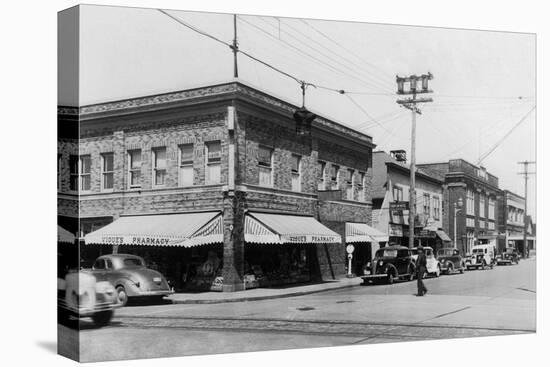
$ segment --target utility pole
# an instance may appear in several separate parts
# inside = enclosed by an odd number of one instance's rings
[[[418,76],[414,75],[407,77],[402,77],[396,76],[397,90],[397,95],[412,95],[412,97],[395,101],[400,105],[412,111],[411,146],[410,180],[411,182],[409,194],[409,248],[414,247],[414,234],[416,211],[416,197],[415,182],[416,164],[415,160],[416,140],[416,114],[421,114],[421,111],[416,104],[432,102],[433,98],[417,98],[417,94],[432,93],[433,91],[428,88],[428,81],[433,79],[433,75],[429,73]],[[417,81],[421,81],[421,89],[417,88]],[[405,83],[409,84],[409,89],[405,90]]]
[[[237,16],[238,15],[234,14],[234,37],[233,42],[231,48],[233,50],[234,58],[234,78],[238,78],[238,73],[237,56],[238,52],[237,31]]]
[[[517,163],[523,165],[523,172],[517,173],[524,176],[524,215],[523,244],[523,257],[526,258],[527,256],[527,231],[528,227],[527,216],[527,205],[528,195],[527,197],[528,189],[528,176],[531,174],[535,174],[535,172],[528,172],[528,165],[536,163],[533,161],[523,161]]]

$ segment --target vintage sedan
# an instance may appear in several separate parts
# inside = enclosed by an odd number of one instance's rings
[[[91,271],[99,280],[108,281],[115,287],[118,301],[121,305],[126,305],[130,298],[153,298],[162,299],[163,297],[174,293],[164,276],[160,273],[154,270],[147,268],[144,260],[138,256],[126,254],[111,254],[100,256],[94,263]]]
[[[427,270],[424,276],[432,276],[439,277],[441,270],[440,265],[435,256],[432,248],[427,246],[422,246],[423,250],[426,257],[426,265]],[[419,248],[414,246],[411,250],[413,259],[416,263],[418,256],[418,252]]]
[[[400,279],[413,280],[415,273],[415,267],[411,252],[409,248],[402,246],[395,245],[382,248],[377,251],[373,260],[367,264],[366,268],[362,277],[364,284],[373,283],[379,280],[384,280],[391,285],[395,279]]]
[[[458,250],[453,248],[444,248],[437,251],[437,259],[440,265],[440,269],[447,274],[450,274],[454,271],[459,271],[460,273],[464,273],[465,266],[465,262],[463,258]]]
[[[505,249],[505,251],[498,255],[497,254],[496,261],[497,265],[510,265],[514,263],[517,264],[519,263],[520,256],[517,250],[518,249],[512,248],[514,247],[510,247]]]

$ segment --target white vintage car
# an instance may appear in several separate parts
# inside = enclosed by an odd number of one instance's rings
[[[432,276],[439,277],[441,273],[440,263],[435,256],[432,248],[427,246],[422,246],[423,249],[426,256],[427,270],[427,275]],[[418,257],[418,246],[411,249],[413,259],[415,263]]]
[[[480,269],[485,269],[488,267],[492,270],[496,261],[496,247],[492,244],[480,244],[472,247],[472,250],[470,255],[466,257],[465,264],[467,269],[469,270],[472,268]]]

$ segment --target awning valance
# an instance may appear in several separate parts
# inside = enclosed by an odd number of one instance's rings
[[[507,240],[516,241],[523,241],[523,235],[515,235],[513,236],[509,236],[508,235]],[[530,235],[528,235],[527,238],[527,240],[531,241],[535,240],[535,237]]]
[[[67,230],[58,225],[58,242],[63,243],[75,243],[75,239],[76,239],[75,235],[71,233]]]
[[[452,241],[450,237],[442,230],[437,230],[436,233],[439,238],[444,242],[450,242]]]
[[[272,244],[295,243],[336,243],[341,242],[341,236],[311,217],[291,215],[260,213],[247,213],[245,220],[245,242],[251,243]]]
[[[188,247],[216,243],[223,243],[223,218],[220,212],[203,212],[199,213],[187,213],[148,215],[125,216],[121,217],[112,223],[94,232],[87,234],[84,238],[86,244],[129,245],[158,246],[179,246]]]
[[[365,223],[346,223],[345,229],[346,237],[346,243],[367,242],[387,242],[389,239],[389,235],[370,226]]]

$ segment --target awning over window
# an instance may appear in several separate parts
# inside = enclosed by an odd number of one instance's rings
[[[295,243],[336,243],[341,242],[341,236],[328,228],[316,220],[312,217],[290,215],[259,213],[247,213],[245,220],[245,242],[251,243],[272,244]]]
[[[450,242],[452,241],[450,237],[442,230],[436,230],[436,233],[439,238],[443,241],[446,242]]]
[[[75,243],[75,239],[76,239],[75,235],[71,233],[67,230],[58,225],[58,242],[65,243]]]
[[[523,235],[512,235],[514,236],[509,236],[508,235],[507,240],[516,241],[523,241]],[[535,237],[530,235],[528,235],[527,238],[527,240],[531,241],[535,240]]]
[[[387,242],[389,239],[389,235],[370,226],[365,223],[346,223],[346,243],[367,242]]]
[[[112,223],[98,230],[88,234],[84,238],[86,244],[129,245],[158,246],[177,246],[188,247],[216,243],[223,243],[223,218],[220,212],[204,212],[200,213],[193,213],[123,216]]]

